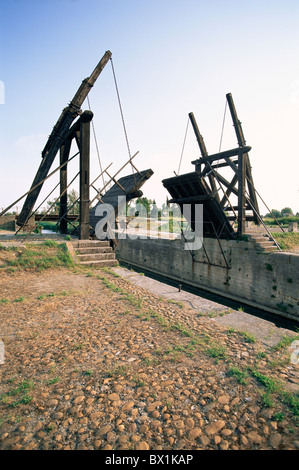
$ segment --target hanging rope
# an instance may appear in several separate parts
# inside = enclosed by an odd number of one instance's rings
[[[222,126],[221,136],[220,140],[219,149],[219,154],[221,150],[223,136],[224,130],[225,121],[226,117],[227,101],[226,99],[224,114]]]
[[[189,115],[187,119],[187,124],[184,138],[182,150],[181,154],[180,161],[178,169],[178,176],[180,172],[181,162],[182,164],[182,159],[184,151],[186,140],[189,124]]]
[[[97,154],[99,162],[100,169],[102,176],[103,182],[103,186],[104,184],[104,174],[102,170],[102,167],[100,155],[98,145],[95,129],[93,119],[91,122],[92,126],[95,143]],[[87,99],[90,112],[91,110],[91,108],[89,96],[87,96]]]
[[[122,121],[127,147],[130,161],[131,161],[131,153],[130,148],[129,141],[126,128],[124,117],[121,103],[119,91],[117,83],[115,71],[113,63],[112,58],[110,58],[112,69],[114,81],[115,86],[118,100],[119,107]],[[134,179],[136,185],[136,182],[134,170],[133,165],[131,164],[133,175],[134,173]]]

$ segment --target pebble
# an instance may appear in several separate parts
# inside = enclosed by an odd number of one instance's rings
[[[0,440],[0,449],[91,450],[178,450],[213,449],[222,450],[279,449],[299,448],[299,443],[295,438],[295,426],[289,409],[286,413],[283,402],[280,410],[285,416],[281,422],[272,418],[277,409],[261,407],[259,385],[248,375],[246,386],[238,383],[235,377],[228,374],[231,365],[219,359],[211,358],[204,351],[212,337],[220,344],[226,343],[239,369],[255,362],[256,347],[261,348],[261,342],[248,348],[238,335],[229,335],[212,320],[157,298],[136,287],[132,293],[131,285],[97,269],[91,277],[67,271],[60,275],[59,289],[64,283],[77,294],[40,299],[35,305],[33,295],[34,314],[28,316],[25,304],[15,304],[8,323],[0,308],[0,320],[5,327],[4,336],[9,338],[13,330],[20,340],[9,344],[9,355],[3,371],[10,380],[4,378],[3,387],[9,392],[17,386],[16,380],[32,380],[34,387],[27,392],[33,397],[31,403],[8,408],[13,419],[3,421]],[[54,291],[53,274],[39,273],[38,278],[29,271],[16,287],[18,292],[25,288],[40,295],[45,282],[50,293]],[[292,384],[298,383],[296,370],[278,366],[278,370],[267,369],[269,363],[266,359],[258,365],[266,375],[270,374]],[[105,287],[97,276],[102,274],[122,290],[130,292],[142,300],[142,308],[137,308],[127,300],[123,294]],[[194,331],[198,338],[205,338],[205,347],[182,335],[179,330],[161,326],[162,316],[168,324],[179,322]],[[59,382],[46,385],[53,377],[54,366]],[[14,284],[19,274],[3,280]],[[281,353],[276,352],[277,364],[282,362]],[[8,410],[2,400],[0,412]],[[184,353],[192,345],[192,356]],[[31,339],[33,326],[37,334]],[[168,353],[176,348],[176,355]],[[7,395],[11,401],[16,397]],[[294,434],[288,431],[294,427]]]
[[[205,428],[205,432],[209,435],[214,434],[220,431],[225,425],[226,424],[225,421],[221,420],[217,420],[209,425]]]

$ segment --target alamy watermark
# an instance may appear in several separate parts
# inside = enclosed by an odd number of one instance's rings
[[[3,364],[4,364],[5,354],[5,350],[3,341],[0,340],[0,365]]]
[[[119,239],[146,239],[157,238],[157,235],[161,234],[163,224],[163,238],[171,237],[173,233],[173,228],[174,220],[171,208],[163,211],[163,217],[159,216],[159,210],[154,206],[149,217],[144,205],[138,203],[136,206],[135,214],[127,228],[126,217],[119,217],[116,225],[116,214],[115,209],[112,205],[105,203],[97,206],[95,212],[95,216],[99,218],[95,228],[95,235],[100,240],[116,238],[116,234]],[[202,248],[203,234],[203,204],[198,204],[194,205],[188,204],[184,204],[182,208],[182,216],[181,221],[176,220],[176,224],[180,224],[180,230],[177,231],[176,238],[183,238],[185,242],[184,250],[198,250]],[[126,208],[126,196],[118,196],[117,214],[121,214]],[[193,220],[193,225],[192,230],[186,226],[187,224],[182,222],[184,218],[187,221]],[[146,219],[146,227],[143,225]]]
[[[293,364],[299,364],[299,340],[296,340],[291,343],[291,347],[293,350],[293,351],[290,358],[290,362]]]

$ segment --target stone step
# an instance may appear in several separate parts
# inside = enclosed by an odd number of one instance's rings
[[[113,251],[111,247],[109,246],[103,246],[98,247],[90,247],[76,248],[76,250],[75,250],[78,255],[91,254],[106,253],[110,253]]]
[[[118,261],[114,259],[110,259],[112,260],[99,260],[95,261],[93,260],[87,261],[83,261],[79,264],[86,265],[94,265],[98,267],[109,267],[116,266],[118,265]]]
[[[115,259],[115,255],[112,251],[112,253],[107,253],[87,254],[81,254],[77,255],[78,258],[80,262],[91,261],[111,260],[113,260]]]
[[[260,251],[266,252],[270,252],[275,251],[278,249],[276,245],[269,245],[265,246],[259,246]]]
[[[87,248],[102,247],[106,247],[110,246],[110,245],[109,241],[105,240],[101,241],[99,240],[93,241],[95,240],[84,240],[80,241],[74,242],[74,248]]]

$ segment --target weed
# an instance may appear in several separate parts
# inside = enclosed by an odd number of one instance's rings
[[[242,371],[238,368],[237,367],[233,367],[229,369],[228,374],[230,376],[231,376],[235,377],[238,383],[245,385],[247,384],[247,381],[245,380],[248,376],[248,374],[246,371]]]
[[[16,388],[7,393],[0,396],[0,398],[3,403],[7,403],[9,407],[15,407],[22,404],[28,404],[32,401],[32,397],[28,394],[29,390],[34,388],[33,382],[31,381],[23,380]],[[12,396],[19,397],[15,400],[11,402],[10,397],[14,397]]]
[[[283,413],[279,412],[278,412],[274,414],[273,413],[272,419],[276,421],[282,421],[284,419],[285,415]]]
[[[256,340],[253,335],[247,332],[238,332],[239,335],[243,337],[246,342],[251,343],[255,343],[256,341]]]
[[[110,377],[116,377],[121,376],[125,377],[127,374],[127,370],[126,366],[117,366],[112,369],[109,369],[107,372],[107,376]]]
[[[220,359],[226,359],[227,357],[226,349],[225,347],[221,345],[216,344],[214,345],[209,347],[206,351],[209,357]]]
[[[271,394],[268,392],[266,393],[261,395],[263,406],[268,408],[272,408],[274,404],[273,398]]]
[[[273,347],[273,350],[279,350],[287,348],[294,340],[299,340],[299,335],[293,336],[289,336],[287,335],[283,337],[278,344]]]
[[[281,388],[280,384],[278,382],[271,378],[263,374],[256,370],[252,369],[250,369],[251,374],[270,392],[278,392]]]
[[[58,247],[58,245],[59,245],[57,241],[53,240],[52,240],[48,239],[50,240],[45,240],[42,244],[48,247]]]
[[[60,378],[56,377],[52,379],[50,379],[47,383],[48,385],[52,385],[58,383],[60,380]]]
[[[176,330],[180,332],[182,336],[186,336],[189,337],[193,336],[193,332],[189,330],[183,326],[179,323],[175,323],[171,325],[171,329],[174,330]]]

